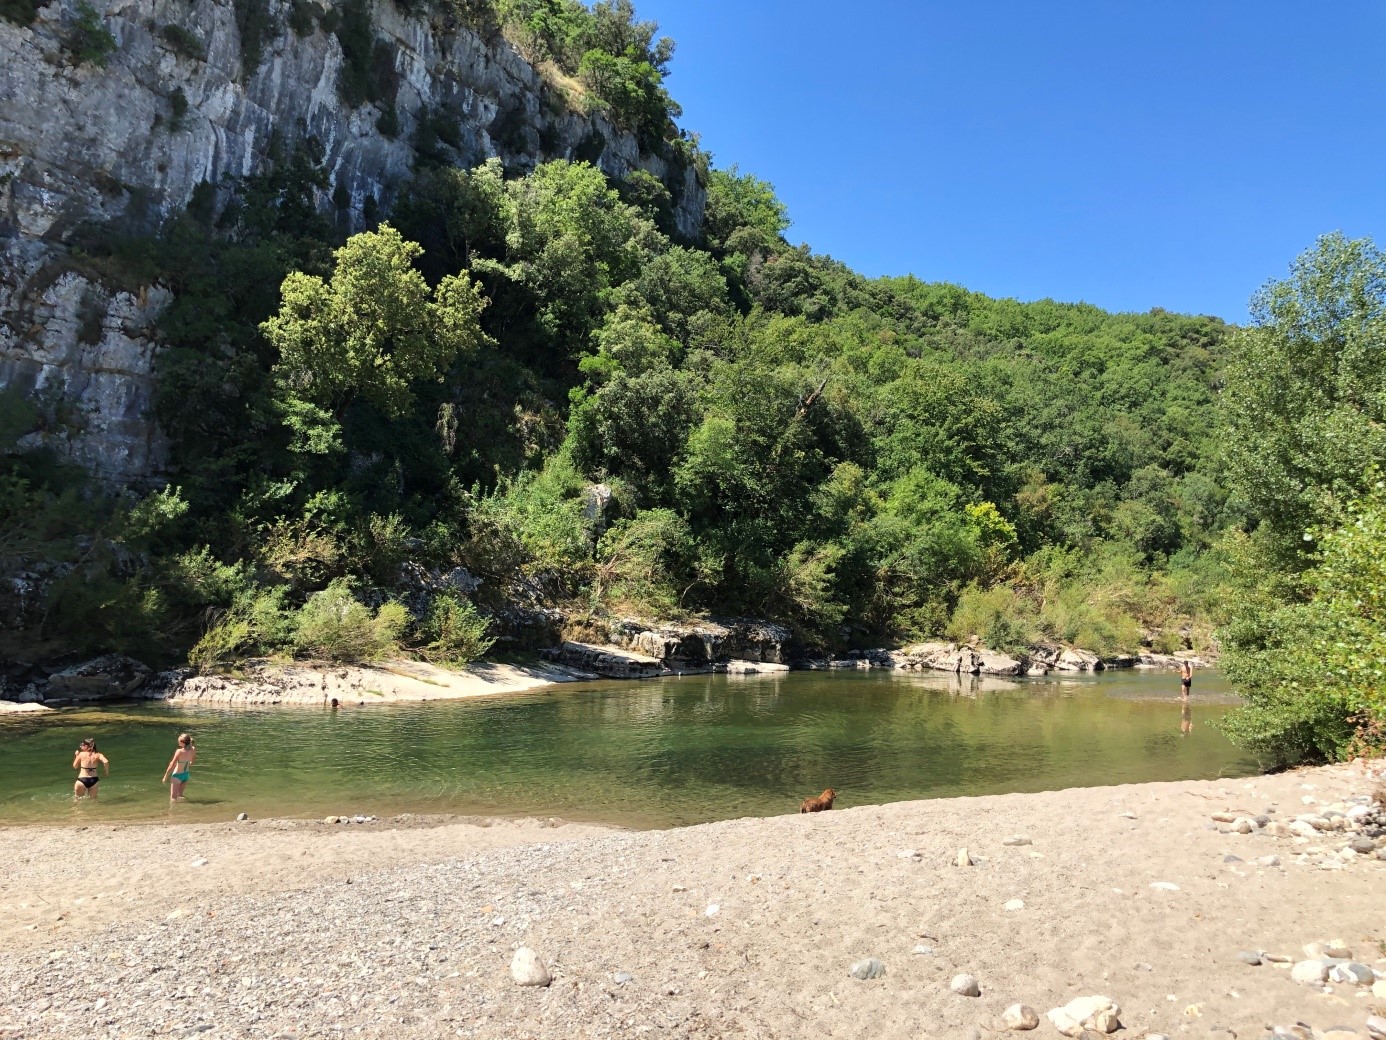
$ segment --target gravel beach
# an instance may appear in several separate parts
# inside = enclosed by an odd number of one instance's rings
[[[1342,849],[1375,846],[1373,808],[1365,799],[1382,782],[1356,765],[1231,781],[1186,782],[915,802],[640,833],[545,821],[401,819],[361,823],[258,821],[214,825],[0,829],[0,1038],[56,1037],[726,1037],[961,1038],[989,1035],[1023,1003],[1038,1012],[1037,1037],[1061,1035],[1047,1013],[1077,998],[1103,995],[1119,1006],[1120,1036],[1262,1037],[1301,1021],[1320,1033],[1341,1025],[1367,1039],[1369,1016],[1386,1008],[1386,860]],[[520,986],[511,969],[521,947],[534,951],[541,985]]]

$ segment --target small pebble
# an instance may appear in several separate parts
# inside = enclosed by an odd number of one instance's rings
[[[236,822],[247,822],[250,818],[248,814],[244,812],[238,814],[236,818]]]
[[[876,958],[867,958],[852,964],[849,973],[850,977],[862,981],[878,979],[884,976],[886,972],[886,968],[883,962]]]
[[[1257,953],[1249,951],[1240,951],[1237,955],[1237,959],[1246,964],[1253,966],[1258,966],[1262,964],[1262,959]]]
[[[1011,912],[1023,910],[1025,906],[1024,900],[1014,899],[1005,903],[1003,907],[1005,911]]]
[[[619,972],[613,975],[613,981],[619,985],[624,985],[633,981],[635,977],[631,974],[626,972]]]

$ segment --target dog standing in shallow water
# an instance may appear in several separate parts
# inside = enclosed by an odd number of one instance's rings
[[[817,796],[804,799],[801,804],[800,813],[807,813],[818,812],[832,809],[836,794],[835,789],[829,788]]]

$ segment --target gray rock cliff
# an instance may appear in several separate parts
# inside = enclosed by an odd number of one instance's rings
[[[76,12],[76,0],[52,0],[28,28],[0,19],[0,388],[15,387],[43,404],[44,428],[32,435],[116,485],[157,480],[165,453],[148,413],[157,346],[150,329],[168,295],[157,287],[106,287],[69,246],[82,224],[118,221],[148,230],[183,207],[203,180],[229,192],[228,180],[261,171],[276,140],[287,147],[312,137],[321,145],[331,180],[320,201],[325,209],[345,199],[344,220],[359,227],[363,209],[377,204],[384,213],[413,165],[415,129],[424,113],[448,121],[459,163],[470,165],[497,154],[513,169],[556,158],[587,159],[618,179],[643,168],[670,186],[679,230],[694,235],[701,223],[704,193],[696,174],[670,151],[653,155],[600,114],[579,111],[499,34],[486,37],[461,24],[405,14],[386,0],[372,4],[373,33],[392,57],[391,84],[399,132],[388,137],[377,128],[385,103],[349,107],[337,89],[344,58],[338,39],[317,25],[304,37],[287,28],[288,3],[269,0],[269,12],[281,27],[267,42],[258,68],[244,69],[234,0],[94,0],[94,7],[117,44],[104,65],[76,64],[62,44]],[[186,30],[206,47],[201,58],[170,42],[169,25]]]

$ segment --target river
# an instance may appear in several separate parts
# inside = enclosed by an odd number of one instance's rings
[[[838,789],[838,808],[908,799],[1243,775],[1258,767],[1210,725],[1233,700],[1215,672],[1198,674],[1190,718],[1184,719],[1173,674],[1127,672],[1012,682],[935,674],[841,671],[754,677],[703,676],[562,685],[527,694],[473,700],[327,710],[301,707],[217,709],[148,704],[13,717],[0,724],[0,823],[227,820],[244,811],[256,817],[342,814],[447,813],[552,816],[649,828],[796,811],[800,800],[829,786]],[[96,804],[73,804],[71,758],[77,741],[92,735],[113,764]],[[182,730],[193,732],[200,754],[184,803],[170,808],[160,778]]]

